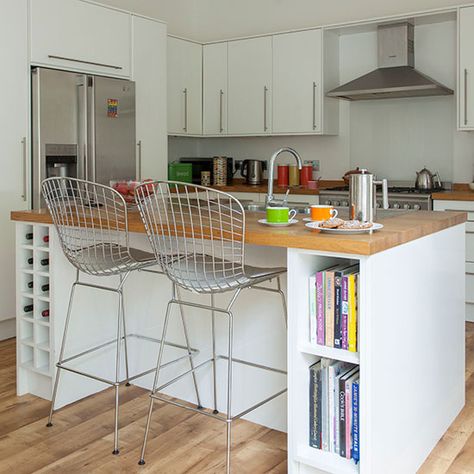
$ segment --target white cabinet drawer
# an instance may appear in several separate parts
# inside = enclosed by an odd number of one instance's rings
[[[76,0],[31,0],[30,18],[31,38],[31,61],[36,64],[90,73],[129,77],[130,73],[131,49],[131,18],[129,14]]]
[[[474,262],[474,233],[470,233],[466,232],[466,262]]]
[[[474,274],[466,274],[466,303],[469,303],[474,304]]]

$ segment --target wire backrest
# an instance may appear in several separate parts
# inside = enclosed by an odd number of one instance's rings
[[[127,208],[124,198],[115,190],[107,186],[87,181],[71,178],[59,177],[45,179],[42,183],[42,192],[58,234],[63,251],[71,264],[83,272],[94,275],[106,275],[123,273],[131,259],[129,247]]]
[[[229,194],[206,187],[173,181],[156,181],[139,185],[135,191],[135,196],[149,239],[157,260],[171,280],[188,289],[200,293],[227,291],[235,287],[236,282],[245,278],[244,259],[245,214],[241,203],[234,197]]]

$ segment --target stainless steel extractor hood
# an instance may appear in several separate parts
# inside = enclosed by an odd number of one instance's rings
[[[380,25],[377,30],[378,40],[378,68],[373,71],[328,92],[326,96],[350,100],[361,100],[448,95],[453,94],[453,90],[443,85],[424,74],[414,69],[414,26],[410,23],[405,22],[396,24]]]

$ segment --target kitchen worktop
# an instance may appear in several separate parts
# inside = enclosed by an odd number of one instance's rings
[[[302,186],[292,187],[290,188],[277,186],[277,181],[275,181],[273,192],[276,194],[285,194],[289,188],[290,190],[290,194],[303,195],[318,195],[321,189],[340,186],[344,186],[344,181],[340,180],[320,180],[319,183],[318,189],[309,189]],[[268,183],[266,179],[260,185],[252,185],[246,184],[244,179],[234,178],[232,184],[225,186],[211,186],[216,189],[230,193],[236,192],[255,193],[267,193],[268,187]]]
[[[474,192],[468,189],[466,190],[459,190],[436,192],[432,194],[432,200],[443,200],[466,201],[474,201]]]
[[[372,234],[346,235],[329,235],[316,230],[308,230],[302,221],[303,215],[296,216],[299,222],[292,226],[284,228],[267,227],[257,222],[265,216],[263,212],[246,212],[246,224],[245,243],[250,244],[273,247],[295,248],[361,255],[371,255],[403,244],[465,222],[467,213],[459,212],[444,212],[422,211],[404,213],[399,211],[392,211],[379,216],[378,222],[384,225],[383,229]],[[12,221],[17,221],[48,224],[52,223],[51,217],[48,211],[44,209],[33,211],[12,211],[11,216]],[[129,214],[129,228],[130,232],[144,233],[145,229],[138,212],[132,210]]]

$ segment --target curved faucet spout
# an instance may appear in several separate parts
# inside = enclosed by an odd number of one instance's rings
[[[285,204],[286,199],[282,203],[276,202],[273,195],[274,173],[275,161],[279,155],[285,152],[290,153],[295,159],[300,170],[302,169],[303,163],[301,158],[299,154],[293,148],[285,147],[278,150],[271,156],[268,168],[269,169],[268,176],[268,186],[266,202],[266,206]],[[288,189],[286,196],[288,196]]]

